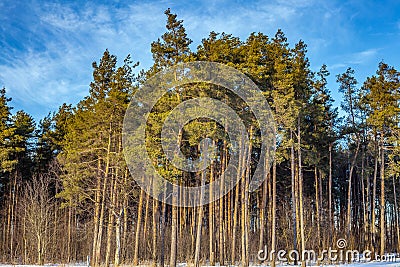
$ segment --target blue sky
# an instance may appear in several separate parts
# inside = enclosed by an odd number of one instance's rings
[[[140,61],[140,68],[148,68],[152,63],[150,44],[165,32],[165,17],[164,12],[168,7],[182,19],[189,36],[193,41],[193,49],[212,31],[230,33],[245,40],[251,32],[262,32],[272,37],[278,28],[282,28],[292,45],[302,38],[308,45],[308,55],[313,70],[318,70],[323,63],[327,64],[330,72],[329,85],[338,106],[341,104],[334,75],[344,72],[348,66],[355,69],[358,81],[362,83],[366,77],[374,74],[381,59],[400,70],[400,1],[379,1],[359,0],[355,1],[293,0],[251,1],[176,1],[125,1],[65,2],[2,0],[0,4],[0,86],[6,86],[8,96],[13,98],[11,105],[17,110],[22,109],[39,119],[58,108],[63,102],[75,104],[87,94],[92,75],[91,62],[99,60],[106,47],[122,61],[127,54],[131,54],[134,61]]]

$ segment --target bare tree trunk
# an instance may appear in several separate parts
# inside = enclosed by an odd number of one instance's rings
[[[96,262],[96,260],[97,238],[99,226],[100,208],[100,203],[101,183],[101,159],[98,159],[97,179],[97,183],[95,197],[95,208],[93,222],[94,225],[93,238],[92,252],[93,266],[98,266],[98,262]],[[69,250],[67,256],[69,260]]]
[[[399,220],[397,200],[397,196],[396,185],[395,176],[393,176],[393,188],[394,196],[393,194],[394,200],[394,205],[395,213],[394,211],[395,217],[396,223],[395,221],[396,229],[397,244],[396,249],[398,253],[400,250],[400,237]]]
[[[202,225],[203,217],[203,207],[200,203],[200,205],[198,208],[198,214],[196,238],[195,252],[194,265],[195,267],[199,267],[200,266],[199,261],[200,263],[200,258],[201,238]],[[201,204],[203,200],[204,189],[201,189],[201,193],[199,201],[200,201]],[[205,179],[202,173],[202,185],[203,183],[203,179]]]
[[[133,265],[138,265],[139,261],[138,259],[139,245],[140,230],[141,228],[142,215],[143,203],[144,192],[140,187],[140,193],[138,207],[138,213],[136,226],[135,237],[134,256],[133,261]]]
[[[30,246],[34,247],[37,251],[33,252],[36,254],[36,264],[43,265],[45,259],[44,258],[46,254],[46,249],[51,239],[48,234],[48,230],[52,225],[51,217],[52,219],[54,216],[54,198],[49,194],[50,178],[44,175],[39,177],[34,177],[31,182],[26,184],[24,190],[21,203],[23,208],[26,212],[27,230],[32,238],[28,241]]]
[[[316,215],[317,233],[317,240],[318,248],[322,247],[321,243],[321,239],[320,220],[320,202],[319,197],[320,199],[319,192],[319,186],[320,188],[318,173],[317,167],[315,165],[314,170],[315,188],[315,197],[316,211]]]
[[[219,198],[219,221],[218,225],[219,233],[219,259],[220,265],[225,265],[225,261],[224,234],[225,231],[224,226],[224,197]],[[223,151],[221,166],[221,169],[224,169],[226,166],[227,154],[227,147],[226,140],[224,140]],[[225,175],[222,175],[221,178],[220,194],[222,197],[224,188]],[[215,141],[213,141],[214,147],[215,145]],[[210,175],[213,176],[213,174]]]
[[[301,142],[300,116],[299,118],[298,116],[298,136],[297,134],[298,140],[298,161],[299,174],[298,172],[299,178],[299,199],[300,219],[300,226],[301,240],[302,254],[305,250],[305,230],[303,208],[303,182],[302,163]],[[306,265],[305,259],[303,259],[302,262],[302,266],[305,267]]]
[[[236,185],[235,194],[233,221],[232,239],[231,256],[231,264],[234,265],[235,265],[236,257],[236,240],[237,230],[238,212],[239,200],[240,182]],[[240,172],[239,170],[238,173]]]
[[[380,151],[376,145],[375,147],[377,152],[375,156],[374,168],[373,187],[372,191],[371,210],[372,214],[371,227],[371,242],[372,242],[371,246],[372,256],[375,257],[376,236],[376,195],[377,181],[378,165],[378,161],[380,153]],[[375,136],[375,142],[376,140],[376,134]]]
[[[148,222],[148,218],[150,199],[150,195],[148,194],[146,194],[146,201],[144,217],[143,234],[143,240],[146,241],[147,239]],[[152,184],[152,182],[150,185],[151,188]],[[150,187],[149,190],[151,189]]]
[[[13,185],[11,205],[11,225],[9,235],[10,233],[10,260],[13,261],[14,259],[14,234],[16,226],[15,221],[15,211],[17,195],[17,185],[18,173],[19,172],[15,171],[13,177],[14,177],[13,181]]]
[[[349,172],[349,176],[347,198],[347,221],[346,219],[347,227],[347,237],[349,241],[350,239],[351,231],[352,227],[352,223],[351,219],[352,209],[351,203],[352,197],[352,178],[354,169],[358,155],[360,144],[360,143],[357,136],[357,144],[353,159],[352,160]]]
[[[160,254],[160,264],[162,267],[164,266],[165,258],[165,237],[166,219],[166,205],[165,200],[162,204],[162,208],[161,225],[161,238],[160,247],[161,245]],[[165,190],[164,192],[164,200],[165,198]]]
[[[214,228],[214,222],[215,218],[214,213],[214,203],[213,194],[210,194],[209,211],[209,220],[208,218],[209,224],[209,255],[210,265],[215,265],[215,251]],[[212,180],[213,178],[214,177],[210,176],[210,186],[209,191],[212,192],[213,192]]]
[[[253,130],[250,126],[249,134],[250,138],[249,139],[248,149],[245,155],[244,160],[246,160],[243,165],[245,169],[245,174],[242,179],[242,193],[244,197],[241,217],[242,215],[242,266],[245,267],[249,266],[249,216],[248,212],[249,208],[249,190],[248,192],[249,185],[249,181],[251,174],[251,165],[250,165],[252,149],[252,140]]]
[[[366,204],[365,202],[366,210],[366,215],[367,219],[366,224],[367,222],[365,236],[366,241],[366,249],[370,249],[370,222],[371,224],[370,216],[371,212],[370,207],[370,186],[371,188],[370,178],[368,174],[366,177]],[[368,157],[366,157],[364,156],[365,161],[364,166],[364,168],[368,169]],[[365,170],[364,172],[364,177],[365,175]]]
[[[199,199],[198,214],[197,228],[196,239],[195,254],[195,258],[194,263],[195,267],[199,267],[200,258],[201,238],[202,227],[203,215],[204,192],[204,188],[206,177],[206,173],[207,169],[206,168],[202,171],[201,176],[201,187]],[[206,143],[203,149],[203,153],[208,153],[208,146]],[[202,167],[206,167],[207,162],[204,158],[204,166]],[[210,198],[212,193],[210,189]],[[209,154],[205,157],[208,158]]]
[[[178,213],[177,206],[177,192],[174,190],[172,198],[172,216],[171,235],[171,240],[170,259],[170,267],[176,267],[176,266],[177,258],[176,260],[177,252],[177,226],[178,228],[177,221],[177,211]]]
[[[264,242],[266,218],[265,214],[266,212],[266,208],[268,189],[268,184],[269,180],[268,178],[269,174],[269,170],[267,169],[269,166],[268,161],[268,157],[266,156],[264,164],[265,164],[264,169],[264,181],[263,186],[261,190],[261,199],[260,216],[259,221],[260,219],[259,239],[259,244],[258,249],[263,251],[264,247]]]
[[[244,150],[243,137],[239,142],[239,149],[237,175],[237,180],[238,182],[236,186],[234,205],[233,224],[232,237],[231,258],[231,264],[235,266],[236,258],[236,239],[238,224],[238,216],[239,202],[239,198],[241,178],[243,174],[243,169],[244,169],[242,157],[243,159],[245,156]]]
[[[106,249],[105,266],[108,267],[110,262],[111,251],[111,247],[112,233],[113,233],[112,228],[114,224],[114,216],[113,212],[115,213],[114,208],[115,210],[116,204],[116,199],[117,181],[116,181],[118,174],[113,172],[112,177],[110,188],[110,192],[111,200],[112,207],[109,208],[109,216],[107,228],[107,234]]]
[[[153,200],[153,206],[152,231],[152,242],[153,242],[152,246],[152,250],[153,266],[156,266],[157,264],[157,230],[158,212],[158,207],[159,203],[158,200],[154,199]]]
[[[380,219],[380,255],[383,256],[385,251],[385,179],[385,173],[384,175],[385,167],[385,157],[383,139],[383,132],[382,134],[382,138],[381,157],[381,169],[380,173],[381,179],[381,192]]]
[[[128,192],[126,189],[128,186],[128,180],[127,180],[129,173],[128,174],[128,170],[126,167],[124,174],[124,181],[123,186],[124,184],[123,191],[123,228],[122,247],[122,252],[123,256],[121,256],[125,259],[126,258],[127,248],[127,244],[128,224]]]
[[[296,191],[295,164],[294,153],[293,134],[291,130],[291,134],[290,132],[292,142],[291,149],[291,183],[292,191],[291,189],[292,199],[292,210],[293,230],[293,250],[297,252],[297,214],[296,209],[297,211],[296,196]],[[295,265],[297,265],[297,260],[299,259],[295,259],[294,264]]]
[[[179,193],[177,188],[173,187],[172,198],[172,218],[171,233],[171,237],[170,258],[170,266],[168,267],[176,267],[177,257],[177,246],[178,238],[177,234],[178,226],[178,209],[177,205],[178,199],[178,195]],[[182,138],[182,133],[183,135],[182,129],[180,129],[178,134],[177,147],[179,148],[181,144]],[[178,151],[175,151],[175,156],[177,155]],[[179,180],[178,183],[179,185]]]
[[[362,158],[361,175],[361,179],[362,199],[362,208],[363,212],[364,234],[363,247],[368,246],[368,241],[367,243],[368,237],[368,217],[367,213],[368,201],[368,191],[369,193],[368,186],[368,181],[366,187],[365,186],[365,181],[364,183],[365,175],[365,170],[364,172],[365,166],[365,156],[364,145],[362,148]],[[365,197],[365,187],[367,190],[367,197]]]
[[[69,263],[71,260],[71,235],[72,213],[72,204],[70,199],[70,207],[68,209],[68,227],[67,232],[68,230],[67,243],[67,262]]]
[[[332,149],[333,145],[332,142],[329,146],[329,175],[328,180],[329,178],[328,185],[328,202],[329,222],[329,239],[328,241],[330,245],[332,243],[333,229],[334,221],[333,223],[332,204],[333,204],[332,201]]]
[[[277,176],[276,171],[276,160],[274,160],[273,165],[272,187],[272,217],[271,244],[271,250],[276,250],[276,202],[277,193],[276,186],[276,180]],[[271,260],[271,267],[275,267],[275,257],[275,252]],[[267,253],[266,250],[265,253]]]
[[[107,181],[108,180],[105,175],[105,177],[102,192],[102,197],[100,213],[99,222],[98,232],[97,236],[96,249],[95,261],[96,265],[95,266],[99,265],[101,261],[101,253],[102,237],[104,220],[105,208],[105,197],[106,193]]]
[[[122,217],[123,209],[121,208],[118,215],[116,217],[116,221],[115,240],[116,245],[115,249],[114,262],[114,267],[118,267],[120,264],[121,246],[121,221]]]
[[[110,165],[111,144],[111,136],[112,126],[110,122],[110,124],[107,149],[106,160],[106,164],[104,174],[104,179],[102,191],[101,207],[100,210],[99,225],[98,230],[96,247],[95,266],[100,263],[101,259],[101,253],[102,237],[103,229],[104,217],[106,206],[105,208],[106,196],[106,191],[108,183],[108,177]]]

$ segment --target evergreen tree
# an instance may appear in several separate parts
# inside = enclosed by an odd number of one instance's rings
[[[348,113],[345,124],[342,130],[342,134],[347,137],[349,149],[349,154],[352,149],[353,156],[352,154],[348,178],[347,203],[347,214],[346,218],[347,232],[347,236],[349,240],[352,227],[351,214],[352,214],[351,205],[353,196],[352,193],[352,189],[354,169],[356,165],[360,147],[361,144],[359,127],[360,105],[359,101],[360,90],[357,86],[357,81],[354,76],[354,70],[348,68],[345,73],[337,76],[337,81],[339,84],[339,91],[343,93],[344,97],[344,100],[342,104],[342,109]]]
[[[377,135],[379,136],[380,152],[380,169],[381,189],[380,208],[380,255],[383,255],[385,251],[385,242],[386,238],[385,231],[385,208],[386,204],[385,199],[385,170],[387,154],[387,146],[390,145],[391,136],[393,132],[398,126],[398,115],[400,111],[399,101],[400,97],[399,91],[400,87],[400,73],[394,68],[381,61],[375,76],[368,78],[364,85],[367,91],[365,97],[364,95],[369,111],[367,121],[371,126],[377,130]]]

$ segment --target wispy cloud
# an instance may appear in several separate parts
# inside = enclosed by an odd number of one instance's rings
[[[367,49],[363,51],[355,53],[350,55],[348,62],[350,64],[361,64],[365,63],[374,58],[377,54],[379,50],[380,49],[373,48],[371,49]]]
[[[141,6],[135,5],[119,8],[87,4],[79,9],[68,4],[47,4],[42,6],[36,5],[30,7],[36,18],[35,23],[26,24],[24,31],[30,40],[24,40],[23,36],[15,40],[21,48],[15,49],[16,44],[10,45],[6,54],[0,61],[0,83],[8,88],[8,93],[19,108],[26,108],[28,112],[32,112],[29,107],[35,107],[34,115],[40,117],[55,109],[64,102],[75,103],[87,94],[91,76],[91,62],[99,59],[103,51],[107,48],[121,59],[129,53],[134,53],[134,60],[146,61],[145,58],[151,59],[149,48],[151,41],[155,39],[155,34],[161,31],[164,23],[164,16],[162,7],[158,7],[157,16],[151,15],[155,8],[148,4]]]
[[[333,71],[339,69],[345,68],[347,65],[343,63],[338,63],[336,64],[330,65],[329,68],[332,72]]]
[[[179,2],[160,0],[148,2],[137,1],[129,3],[112,2],[65,3],[37,0],[21,4],[17,1],[6,0],[0,3],[0,8],[8,15],[0,17],[0,45],[2,49],[0,60],[0,86],[5,85],[16,106],[40,117],[64,102],[76,103],[87,93],[92,74],[91,63],[101,57],[102,52],[107,48],[121,59],[131,52],[135,61],[140,61],[143,69],[151,66],[150,44],[165,32],[165,16],[163,12],[169,7],[183,20],[188,34],[194,41],[194,48],[212,31],[229,33],[244,39],[252,32],[261,32],[273,36],[278,28],[282,28],[292,44],[302,38],[308,45],[309,56],[316,69],[325,62],[332,71],[350,65],[366,66],[384,51],[372,47],[384,47],[366,41],[354,26],[365,15],[362,10],[358,12],[350,4],[338,1],[296,0],[277,0],[267,1],[255,0],[244,3],[239,1],[217,0]],[[400,23],[397,17],[393,24],[400,28]],[[356,17],[349,19],[357,13]]]
[[[371,61],[375,60],[380,50],[380,48],[372,48],[368,49],[365,49],[365,50],[352,53],[343,55],[339,54],[335,56],[335,61],[337,62],[328,66],[331,71],[343,70],[344,69],[348,67],[353,67],[363,65],[370,65]]]
[[[29,7],[15,6],[14,12],[23,13],[28,9],[33,13],[21,23],[19,30],[28,38],[17,36],[14,41],[21,48],[15,49],[16,44],[9,44],[7,55],[0,62],[0,80],[8,89],[15,102],[22,107],[36,106],[44,112],[37,114],[40,116],[57,107],[63,102],[76,102],[86,93],[91,77],[90,63],[99,58],[106,48],[121,58],[132,52],[134,60],[139,60],[144,68],[149,67],[151,62],[150,43],[158,38],[164,30],[165,21],[164,10],[169,6],[162,2],[137,3],[123,6],[88,3],[79,6],[72,4],[30,2]],[[184,21],[189,35],[197,44],[211,31],[231,33],[244,38],[252,31],[276,31],[279,24],[289,24],[315,0],[287,1],[278,0],[270,3],[255,2],[248,6],[239,3],[217,2],[211,1],[207,4],[194,3],[203,9],[189,8],[172,3],[172,8]],[[10,28],[14,21],[8,21]],[[10,29],[3,29],[3,33]]]

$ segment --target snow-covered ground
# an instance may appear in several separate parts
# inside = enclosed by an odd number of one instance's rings
[[[326,265],[318,265],[321,267],[400,267],[400,260],[398,257],[397,262],[380,262],[374,261],[363,263],[340,264]],[[82,267],[86,266],[85,263],[80,263],[76,264],[45,264],[44,267]],[[4,264],[0,264],[0,267],[43,267],[43,265],[16,265]],[[176,265],[179,267],[189,267],[189,265],[185,263],[180,263]],[[268,267],[270,266],[262,265],[252,265],[250,266],[257,267]],[[280,264],[276,266],[292,266],[294,265]],[[145,267],[150,266],[152,265],[138,265],[141,267]],[[202,265],[202,267],[216,267],[214,266]],[[131,265],[121,265],[121,267],[128,266],[133,266]],[[219,266],[217,267],[221,267],[223,266]]]
[[[83,267],[88,266],[84,263],[66,264],[54,264],[36,265],[19,265],[1,264],[0,262],[0,267]]]

